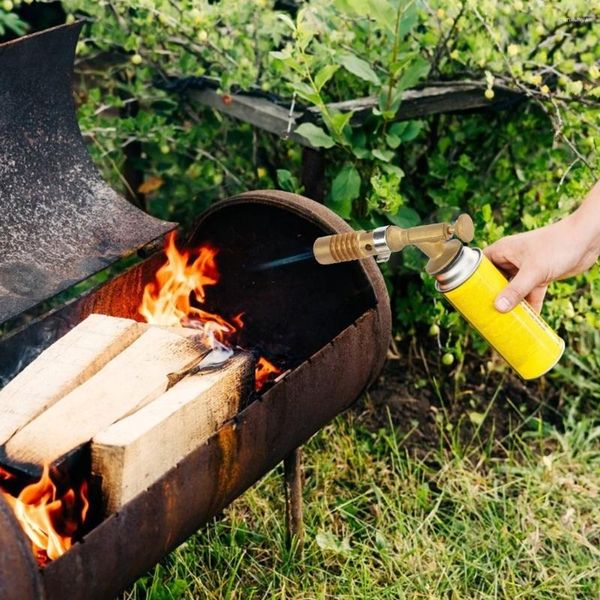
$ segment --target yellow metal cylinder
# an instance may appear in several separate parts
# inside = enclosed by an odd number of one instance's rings
[[[559,360],[564,350],[564,342],[524,300],[509,313],[500,313],[494,306],[494,301],[499,292],[508,284],[507,280],[500,272],[483,254],[479,262],[469,277],[463,282],[452,289],[442,292],[450,302],[468,321],[502,356],[523,379],[534,379],[549,371]]]

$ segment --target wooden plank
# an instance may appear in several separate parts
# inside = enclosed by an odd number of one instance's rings
[[[250,354],[238,354],[217,370],[190,376],[184,379],[158,398],[133,414],[112,425],[92,439],[92,472],[101,479],[102,493],[106,512],[112,514],[158,479],[191,452],[200,446],[228,420],[238,412],[242,400],[250,394],[253,388],[254,362]]]
[[[399,121],[425,117],[436,114],[462,112],[494,107],[503,108],[526,97],[522,94],[505,86],[494,86],[495,97],[492,101],[484,97],[485,85],[479,82],[466,81],[450,82],[428,83],[424,88],[406,90],[395,120]],[[196,90],[192,89],[187,91],[190,97],[201,104],[212,107],[222,113],[248,123],[286,139],[290,139],[306,147],[313,148],[308,140],[294,132],[302,120],[317,120],[321,117],[318,108],[311,107],[305,111],[294,110],[290,118],[289,109],[264,98],[238,94],[222,95],[211,89]],[[370,112],[378,103],[375,96],[327,104],[328,110],[354,111],[356,120]]]
[[[168,375],[198,361],[199,356],[208,351],[196,338],[189,339],[159,328],[150,328],[121,353],[108,363],[98,372],[61,399],[15,434],[4,447],[2,460],[5,464],[32,471],[36,470],[45,463],[53,463],[79,445],[89,441],[97,433],[160,396],[167,389],[169,382]]]
[[[0,446],[6,443],[12,436],[40,414],[103,368],[109,361],[121,352],[143,333],[145,326],[132,320],[94,314],[89,316],[46,350],[0,391]]]
[[[193,90],[187,92],[193,100],[217,110],[221,113],[251,124],[260,129],[267,131],[285,139],[290,139],[302,145],[310,146],[308,140],[297,134],[293,133],[298,125],[298,119],[302,116],[301,112],[294,111],[290,118],[289,109],[264,98],[238,94],[222,95],[211,89]]]
[[[525,95],[503,86],[494,86],[494,100],[489,100],[484,96],[485,85],[475,82],[450,82],[430,85],[421,89],[406,90],[395,118],[396,122],[424,117],[436,114],[462,112],[493,107],[501,108],[518,100],[523,99]],[[345,112],[352,111],[358,116],[364,112],[370,112],[377,104],[377,97],[367,97],[359,99],[327,104],[329,109]],[[310,112],[319,112],[314,108],[310,108]]]

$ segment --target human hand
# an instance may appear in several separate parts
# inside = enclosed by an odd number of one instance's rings
[[[585,271],[594,264],[600,252],[600,237],[599,232],[600,214],[596,213],[592,223],[588,220],[591,215],[577,211],[558,222],[535,230],[502,238],[484,250],[485,255],[510,278],[510,283],[500,292],[495,301],[495,308],[501,312],[508,312],[525,298],[536,311],[540,312],[548,285],[552,281],[572,276]],[[599,191],[598,184],[594,190]]]

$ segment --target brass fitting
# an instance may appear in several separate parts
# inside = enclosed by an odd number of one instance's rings
[[[439,223],[406,228],[390,225],[370,231],[357,231],[321,237],[316,240],[313,247],[314,256],[320,264],[330,264],[367,258],[373,256],[380,262],[387,261],[392,253],[399,251],[410,245],[416,246],[430,258],[426,268],[431,275],[442,270],[452,262],[462,247],[460,240],[467,243],[473,240],[474,232],[473,222],[469,215],[461,214],[453,224]],[[452,239],[454,235],[457,239]]]

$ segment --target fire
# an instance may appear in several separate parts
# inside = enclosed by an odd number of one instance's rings
[[[256,388],[259,390],[265,385],[270,378],[276,376],[281,373],[280,369],[274,365],[264,357],[260,357],[256,364],[255,375],[255,380]]]
[[[69,487],[62,495],[51,478],[49,467],[46,465],[39,481],[24,487],[16,498],[0,488],[0,493],[12,509],[23,530],[30,539],[33,551],[40,565],[44,565],[62,555],[72,546],[74,535],[86,519],[89,507],[87,484],[83,483],[78,492]]]
[[[191,252],[177,249],[174,232],[167,236],[165,248],[166,261],[157,271],[154,282],[150,283],[145,287],[139,313],[148,323],[163,326],[183,326],[197,329],[203,331],[205,343],[215,349],[228,349],[230,354],[234,336],[244,325],[241,313],[228,320],[219,315],[202,310],[200,306],[205,302],[207,287],[218,284],[219,275],[215,260],[217,250],[207,245],[202,246]],[[280,369],[261,356],[256,366],[256,389],[260,390],[272,376],[280,373]]]
[[[0,468],[0,482],[4,481],[8,481],[13,479],[16,477],[15,476],[7,471],[5,471],[1,466]]]

